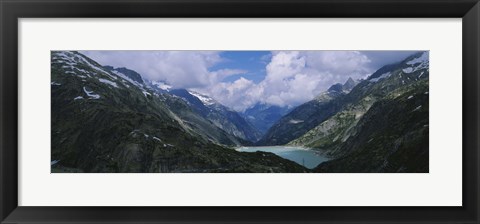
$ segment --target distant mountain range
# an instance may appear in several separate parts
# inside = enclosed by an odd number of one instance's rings
[[[264,103],[258,103],[253,106],[247,109],[241,115],[254,126],[262,135],[266,133],[270,127],[282,117],[293,109],[286,106],[282,107],[273,105],[269,105]]]

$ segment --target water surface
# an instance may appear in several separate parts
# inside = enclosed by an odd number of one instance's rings
[[[321,155],[317,152],[313,150],[307,148],[288,146],[263,146],[261,147],[241,147],[236,149],[237,151],[244,152],[252,152],[259,151],[270,152],[275,154],[283,158],[293,161],[310,169],[314,168],[321,163],[330,159]]]

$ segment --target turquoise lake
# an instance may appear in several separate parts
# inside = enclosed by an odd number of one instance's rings
[[[264,146],[262,147],[241,147],[236,149],[237,151],[244,152],[254,152],[259,151],[270,152],[275,154],[283,158],[293,161],[310,169],[314,168],[321,163],[330,159],[321,155],[317,152],[307,148],[286,146]]]

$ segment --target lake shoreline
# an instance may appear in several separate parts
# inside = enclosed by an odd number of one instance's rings
[[[255,152],[260,151],[273,153],[274,154],[285,159],[295,162],[309,169],[313,169],[314,168],[323,162],[331,160],[331,158],[321,154],[316,150],[310,148],[295,146],[242,146],[234,149],[240,152]]]

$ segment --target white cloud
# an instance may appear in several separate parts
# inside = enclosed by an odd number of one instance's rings
[[[367,65],[371,62],[369,58],[365,55],[357,51],[307,51],[302,54],[306,55],[307,61],[307,66],[317,70],[318,71],[329,72],[333,74],[344,76],[356,76],[363,75],[369,72]]]
[[[242,111],[250,107],[259,102],[281,106],[295,106],[310,100],[336,83],[344,83],[350,76],[354,79],[363,78],[373,72],[369,67],[370,59],[360,52],[354,51],[279,51],[273,53],[270,61],[266,66],[266,76],[264,80],[257,84],[242,77],[234,82],[226,83],[219,83],[207,88],[198,90],[204,93],[208,94],[222,103],[236,110]]]
[[[220,82],[225,78],[229,76],[243,74],[245,74],[249,71],[238,69],[221,69],[209,73],[208,75],[209,79],[209,84],[212,85],[216,84],[216,83]]]
[[[235,110],[239,111],[243,110],[256,103],[260,98],[262,94],[262,89],[252,81],[242,77],[234,81],[229,83],[219,82],[207,88],[195,89],[195,90],[203,93],[209,95],[218,101]]]
[[[116,67],[126,67],[136,71],[146,78],[153,81],[165,81],[177,88],[186,88],[205,87],[211,85],[220,81],[227,76],[244,73],[247,71],[239,70],[224,69],[217,71],[209,71],[210,67],[221,61],[220,52],[214,51],[83,51],[84,54],[92,58],[103,65],[110,65]]]

